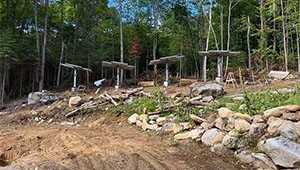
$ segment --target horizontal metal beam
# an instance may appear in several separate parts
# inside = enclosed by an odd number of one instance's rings
[[[151,65],[164,64],[171,62],[173,62],[181,60],[181,59],[185,57],[182,55],[183,56],[174,55],[176,56],[170,56],[162,57],[159,59],[155,60],[151,60],[148,65]]]
[[[199,55],[202,56],[209,56],[207,57],[214,56],[231,56],[229,57],[234,56],[239,56],[237,55],[241,52],[232,52],[228,50],[210,50],[208,51],[199,51]]]

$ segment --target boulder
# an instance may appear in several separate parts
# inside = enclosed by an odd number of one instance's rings
[[[189,132],[189,138],[193,139],[197,139],[200,138],[205,131],[205,130],[197,128],[198,129],[194,129],[190,131]]]
[[[300,110],[300,105],[289,105],[285,106],[285,109],[289,111],[290,112],[296,112]]]
[[[189,132],[182,132],[184,133],[179,133],[174,136],[175,141],[176,140],[180,140],[187,139],[189,138]]]
[[[280,137],[273,138],[267,139],[264,145],[265,152],[266,152],[276,165],[279,165],[286,168],[296,168],[300,166],[300,144],[293,142],[286,138],[280,136]]]
[[[183,128],[181,125],[171,122],[167,123],[165,123],[162,127],[161,131],[158,133],[163,134],[165,134],[173,132],[175,134],[179,133]]]
[[[250,126],[249,135],[252,137],[260,137],[265,134],[267,126],[267,124],[265,123],[252,123]]]
[[[83,101],[81,97],[79,96],[73,96],[75,97],[71,97],[69,100],[69,107],[71,108],[76,107],[81,105]]]
[[[167,118],[165,117],[160,117],[156,119],[156,121],[157,125],[161,126],[167,122]]]
[[[222,141],[222,144],[228,148],[232,149],[237,148],[238,144],[238,138],[233,136],[231,136],[227,134],[227,136],[226,134]]]
[[[133,114],[128,118],[128,122],[131,124],[135,124],[137,121],[138,119],[139,121],[139,115],[135,113]]]
[[[293,122],[289,121],[283,121],[283,122],[279,128],[278,129],[279,132],[281,136],[292,140],[296,140],[299,136],[296,130]]]
[[[216,83],[210,82],[195,82],[197,83],[193,83],[190,87],[190,92],[192,96],[206,95],[207,96],[214,96],[214,97],[223,95],[224,94],[224,90],[223,87]]]
[[[246,114],[239,113],[235,113],[234,112],[233,117],[237,119],[240,118],[238,119],[243,119],[249,122],[253,121],[252,120],[252,117],[250,115]]]
[[[252,153],[251,155],[253,159],[253,164],[255,168],[265,170],[278,170],[277,166],[273,163],[271,159],[265,154],[261,153]]]
[[[241,118],[235,120],[235,129],[237,130],[244,131],[242,132],[247,131],[250,129],[250,123],[243,119],[239,119]]]
[[[202,135],[201,140],[205,145],[207,145],[212,146],[217,143],[221,143],[224,137],[224,133],[217,129],[217,128],[213,128],[208,130]]]
[[[249,164],[253,162],[253,158],[251,154],[252,154],[252,151],[250,150],[245,150],[241,151],[239,153],[239,151],[235,153],[235,156],[243,163]]]
[[[181,122],[183,123],[178,123],[184,128],[182,129],[187,130],[191,128],[192,127],[190,123],[188,122]]]
[[[233,113],[230,109],[222,107],[223,108],[219,108],[218,111],[218,113],[221,118],[229,118],[233,116]]]
[[[139,120],[145,123],[147,123],[147,121],[148,115],[146,114],[142,114],[139,116]]]
[[[287,113],[283,113],[282,118],[287,120],[296,121],[300,121],[300,112],[293,113],[289,112]]]
[[[272,117],[270,118],[269,119],[267,123],[269,125],[267,130],[270,135],[276,135],[280,132],[278,132],[278,128],[280,127],[283,122],[283,120],[279,118]]]
[[[147,130],[151,130],[156,131],[158,127],[158,125],[156,124],[149,124],[145,122],[142,122],[142,128],[144,131]]]
[[[28,96],[28,102],[29,106],[31,104],[42,103],[46,103],[46,104],[55,102],[55,101],[59,100],[59,98],[53,94],[44,92],[31,92]]]
[[[287,112],[286,108],[285,106],[281,106],[279,107],[273,108],[265,111],[264,114],[264,116],[268,118],[273,117],[278,117],[283,116],[281,115],[285,112]]]
[[[211,152],[214,152],[220,154],[233,154],[233,151],[229,149],[221,143],[217,143],[212,146],[211,147]]]
[[[296,123],[294,123],[294,126],[299,136],[300,136],[300,121]]]

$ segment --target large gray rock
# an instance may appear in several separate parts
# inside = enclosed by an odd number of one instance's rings
[[[205,131],[206,130],[202,129],[197,128],[195,129],[194,129],[190,131],[189,132],[189,137],[192,139],[199,139]]]
[[[239,141],[238,137],[231,136],[227,134],[223,139],[222,142],[222,144],[228,148],[232,149],[237,148],[238,144],[238,139]]]
[[[276,165],[279,165],[288,168],[295,168],[300,166],[300,145],[294,142],[293,142],[286,138],[280,136],[280,137],[273,138],[267,139],[264,145],[264,150],[273,161]]]
[[[224,137],[224,133],[217,129],[217,128],[213,128],[207,131],[202,135],[201,140],[205,145],[207,145],[211,146],[217,143],[221,143]]]
[[[289,121],[284,121],[280,127],[279,126],[278,130],[280,134],[280,135],[284,137],[292,140],[296,140],[299,136],[297,132],[293,122]]]
[[[252,137],[260,137],[266,132],[267,124],[265,123],[252,123],[250,126],[249,135]]]
[[[278,169],[274,163],[272,161],[266,154],[260,153],[252,153],[253,163],[254,167],[258,169],[267,170],[276,170]]]
[[[28,104],[45,103],[51,103],[56,101],[60,99],[59,98],[53,94],[49,93],[41,92],[31,92],[28,96]]]
[[[246,163],[248,164],[253,162],[253,158],[251,154],[252,154],[252,151],[250,150],[242,150],[244,151],[239,151],[235,153],[235,155],[242,163]]]
[[[224,94],[224,90],[223,87],[216,83],[210,82],[195,82],[197,83],[193,83],[190,87],[190,91],[192,96],[205,95],[210,96],[214,96],[214,97],[223,95]]]

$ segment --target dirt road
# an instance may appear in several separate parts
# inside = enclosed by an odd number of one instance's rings
[[[242,168],[235,164],[231,156],[219,156],[210,152],[208,148],[198,144],[194,141],[187,141],[178,143],[168,139],[168,137],[161,137],[156,135],[152,132],[142,132],[135,127],[131,126],[123,119],[108,119],[103,116],[85,125],[81,125],[76,127],[56,125],[37,125],[33,124],[15,129],[6,127],[2,127],[0,131],[0,169],[36,169],[40,170],[45,169],[62,169],[113,170],[148,170],[152,169],[161,170],[165,169],[176,170],[192,169],[199,170],[220,170],[228,169],[232,170]]]

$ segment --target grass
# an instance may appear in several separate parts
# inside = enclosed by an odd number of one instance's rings
[[[255,93],[243,92],[244,96],[244,100],[233,100],[232,98],[224,97],[219,99],[219,106],[217,107],[225,107],[227,102],[228,103],[234,103],[234,106],[228,108],[232,110],[232,111],[239,112],[251,115],[261,114],[266,110],[280,106],[292,104],[300,104],[300,93],[299,89],[297,85],[294,86],[289,88],[297,89],[295,93],[277,93],[279,94],[272,93],[277,90],[274,88],[270,88],[264,91],[259,92]],[[243,104],[247,105],[245,110],[239,110],[239,106]]]

